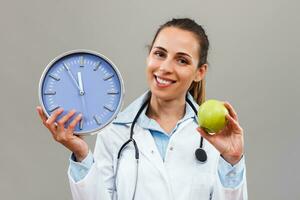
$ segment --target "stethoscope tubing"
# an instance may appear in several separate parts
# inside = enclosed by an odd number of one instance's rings
[[[142,105],[141,107],[138,111],[132,123],[130,131],[130,137],[120,148],[118,152],[117,159],[116,167],[116,171],[114,179],[114,186],[115,188],[112,195],[113,196],[116,189],[116,182],[120,161],[122,155],[122,151],[125,149],[128,144],[132,142],[135,150],[136,168],[136,173],[134,190],[132,200],[134,200],[136,192],[137,184],[138,180],[139,162],[139,149],[137,144],[134,138],[133,139],[135,125],[141,113],[149,103],[151,98],[150,99],[151,94],[151,92],[149,96],[147,99]],[[203,148],[203,138],[201,135],[200,142],[200,147],[195,151],[195,155],[197,159],[201,163],[205,163],[207,159],[207,156],[205,151]],[[187,103],[189,104],[197,116],[197,110],[191,101],[187,98],[186,99]]]

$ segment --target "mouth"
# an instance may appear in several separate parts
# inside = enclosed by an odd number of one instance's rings
[[[176,81],[166,78],[155,75],[154,75],[157,85],[161,87],[167,87],[171,85],[176,82]]]

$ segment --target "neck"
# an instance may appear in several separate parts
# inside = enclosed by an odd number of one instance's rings
[[[151,97],[150,101],[146,114],[149,117],[156,120],[161,120],[172,121],[174,120],[177,121],[184,117],[185,111],[185,96],[182,97],[177,99],[167,100],[162,99],[152,94]]]

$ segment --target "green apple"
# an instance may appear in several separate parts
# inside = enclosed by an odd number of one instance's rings
[[[228,111],[222,102],[217,100],[211,99],[212,100],[208,100],[201,104],[201,105],[198,110],[198,122],[200,127],[206,130],[209,134],[213,134],[216,133],[221,130],[226,126],[227,120],[225,116],[228,114]]]

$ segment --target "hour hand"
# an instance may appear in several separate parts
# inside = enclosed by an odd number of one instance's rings
[[[79,86],[80,94],[80,95],[84,95],[84,92],[82,79],[81,72],[79,72],[77,73]]]

